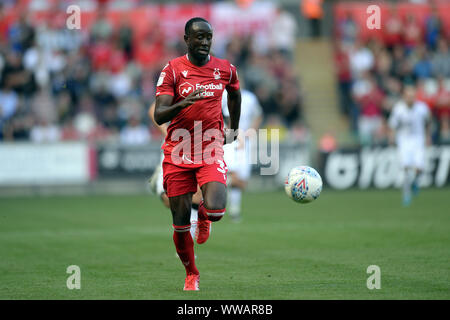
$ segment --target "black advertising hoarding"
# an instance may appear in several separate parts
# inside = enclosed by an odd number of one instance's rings
[[[141,177],[150,176],[158,165],[160,164],[161,156],[161,152],[160,145],[131,146],[126,146],[118,144],[97,145],[97,166],[99,178],[103,178],[112,177],[116,178],[129,177]]]
[[[404,173],[400,165],[397,149],[394,147],[374,147],[372,148],[350,149],[344,149],[328,153],[321,154],[319,167],[325,184],[331,188],[344,190],[353,187],[364,189],[373,187],[378,189],[382,189],[401,186]],[[442,145],[440,146],[432,146],[427,149],[426,155],[425,168],[420,178],[419,182],[422,187],[444,187],[450,183],[450,145]]]

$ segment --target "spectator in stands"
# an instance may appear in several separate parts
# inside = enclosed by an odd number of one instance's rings
[[[78,139],[86,140],[91,142],[98,141],[106,141],[110,140],[111,136],[111,132],[100,123],[98,121],[93,113],[88,111],[82,111],[76,115],[73,121],[73,126],[77,135]],[[72,131],[71,125],[68,125],[65,129],[65,137],[69,136],[69,135],[75,133]]]
[[[8,38],[8,31],[10,27],[11,19],[7,17],[7,14],[6,14],[3,2],[0,2],[0,46],[4,43],[6,43],[6,41]]]
[[[81,138],[78,131],[76,127],[75,128],[74,120],[72,117],[68,117],[62,122],[61,135],[61,140],[64,141],[73,141],[80,140]]]
[[[412,13],[407,16],[407,20],[404,29],[403,36],[403,40],[405,47],[408,52],[413,49],[420,43],[422,42],[422,31],[418,22],[416,18]]]
[[[140,66],[144,70],[148,70],[153,71],[154,67],[159,64],[159,60],[161,60],[164,53],[164,40],[160,33],[158,29],[152,30],[139,42],[135,51],[135,57],[136,61]]]
[[[292,125],[289,132],[289,141],[293,142],[297,142],[306,143],[310,140],[310,134],[308,130],[302,120],[296,120]]]
[[[410,62],[406,57],[405,50],[402,45],[398,44],[399,45],[394,46],[392,59],[391,72],[390,72],[394,77],[398,78],[402,81],[406,80],[411,76],[412,72],[412,66]]]
[[[124,145],[144,145],[148,143],[151,139],[149,130],[147,126],[141,124],[139,117],[136,115],[132,115],[129,120],[126,126],[121,130],[120,135],[120,143]]]
[[[278,110],[278,103],[271,89],[263,84],[258,86],[257,86],[255,91],[254,91],[259,101],[264,113],[264,117],[266,118],[273,114],[277,114]]]
[[[134,35],[133,30],[130,25],[130,21],[129,16],[125,15],[124,14],[121,18],[119,27],[118,28],[116,37],[117,37],[118,46],[124,53],[127,60],[131,60],[133,56],[134,53],[133,38]]]
[[[354,48],[350,52],[350,65],[352,72],[353,78],[359,78],[363,74],[371,70],[374,66],[374,58],[373,54],[370,49],[366,46],[359,40],[357,40],[354,45]]]
[[[417,79],[427,78],[431,77],[432,73],[432,66],[428,53],[426,46],[424,44],[420,44],[416,49],[414,53],[415,58],[413,58],[415,61],[413,69],[413,74],[416,80]]]
[[[338,36],[345,46],[349,46],[354,44],[358,37],[359,30],[351,12],[347,12],[344,19],[343,20],[338,22]]]
[[[381,48],[375,57],[375,65],[374,70],[378,83],[382,84],[383,80],[389,76],[390,71],[392,67],[392,60],[391,56],[386,48]]]
[[[417,99],[426,103],[433,110],[434,110],[436,97],[438,90],[439,89],[437,81],[434,79],[418,79],[417,84],[417,92],[416,90]]]
[[[400,44],[402,40],[403,24],[398,12],[397,6],[393,6],[390,12],[390,14],[386,22],[385,27],[381,29],[384,33],[384,39],[386,46],[391,50],[395,45]]]
[[[97,90],[93,92],[93,98],[95,106],[95,113],[105,127],[113,130],[119,127],[119,123],[118,119],[117,110],[118,101],[114,95],[110,92],[105,84],[103,84]]]
[[[12,88],[12,83],[10,78],[7,78],[2,81],[3,82],[0,88],[0,140],[2,140],[4,135],[5,126],[8,120],[12,118],[18,107],[19,99],[18,95],[16,93]]]
[[[55,105],[58,119],[60,123],[63,123],[69,118],[73,115],[73,111],[70,94],[67,90],[66,90],[53,97],[55,101]]]
[[[81,53],[77,52],[69,57],[68,61],[63,73],[56,77],[54,76],[52,80],[52,84],[53,90],[56,94],[62,91],[68,91],[70,95],[72,104],[73,114],[78,107],[81,97],[90,89],[89,85],[95,86],[95,79],[93,76],[90,62],[87,56],[82,55]]]
[[[29,71],[24,68],[22,61],[22,56],[20,52],[16,51],[9,51],[6,55],[5,63],[2,72],[0,82],[2,83],[8,79],[9,83],[9,87],[13,90],[18,94],[24,94],[25,96],[29,96],[35,92],[36,87],[33,75]]]
[[[352,79],[350,65],[349,56],[347,50],[345,49],[345,45],[343,41],[338,41],[337,48],[335,52],[335,64],[337,73],[338,81],[339,98],[340,102],[341,113],[345,115],[349,116],[352,103],[351,97],[351,93]]]
[[[284,54],[287,58],[292,59],[292,58],[296,43],[297,23],[293,15],[289,12],[278,8],[276,17],[271,25],[271,37],[270,42],[273,48],[278,51]]]
[[[263,87],[268,90],[272,94],[277,88],[277,80],[272,74],[269,68],[270,66],[270,59],[264,56],[257,54],[253,53],[246,66],[244,70],[244,78],[248,89],[253,92],[257,91],[257,87]]]
[[[269,54],[270,60],[269,69],[271,74],[275,77],[278,82],[282,82],[281,81],[289,76],[290,65],[283,54],[279,51],[272,51],[270,55]]]
[[[288,127],[292,127],[294,123],[301,119],[301,100],[299,94],[299,89],[297,85],[289,81],[283,81],[278,92],[278,112],[284,124]]]
[[[382,132],[383,124],[381,114],[382,103],[384,96],[373,77],[367,72],[354,84],[353,91],[354,99],[358,106],[360,114],[358,124],[359,136],[361,144],[366,145],[371,145],[380,140]]]
[[[430,15],[426,18],[425,25],[425,40],[429,49],[434,50],[436,49],[437,43],[441,30],[441,22],[435,5],[433,3],[432,5],[432,10]]]
[[[382,108],[381,112],[384,120],[387,120],[390,114],[393,107],[401,98],[401,92],[402,84],[397,78],[393,77],[388,77],[383,83],[382,91],[384,92],[385,96],[382,102]]]
[[[27,15],[24,11],[20,13],[19,20],[11,25],[8,31],[9,33],[9,41],[11,46],[13,50],[23,53],[31,46],[34,40],[35,34],[34,29],[27,20]]]
[[[32,128],[30,134],[30,141],[37,143],[47,143],[56,142],[61,139],[61,130],[57,125],[53,123],[49,123],[44,117],[36,121],[38,122]]]
[[[445,38],[440,38],[438,42],[437,50],[432,56],[431,64],[432,62],[433,75],[437,77],[442,76],[450,79],[450,52],[448,47],[448,43]]]
[[[115,98],[120,99],[128,96],[132,90],[132,86],[133,82],[131,77],[129,76],[131,75],[126,72],[126,70],[122,70],[124,71],[114,73],[110,73],[109,85],[109,89],[112,94],[113,94]]]
[[[227,43],[226,48],[225,58],[235,65],[242,65],[246,63],[248,59],[252,49],[251,48],[252,39],[249,37],[244,37],[236,36],[231,38],[229,42]]]
[[[26,141],[30,139],[30,132],[35,122],[32,115],[21,107],[19,103],[19,108],[11,120],[9,125],[6,129],[5,140],[12,141]]]
[[[36,123],[42,124],[46,124],[46,125],[55,123],[59,120],[59,116],[55,101],[48,90],[41,89],[32,99],[31,104],[31,111],[33,115],[36,120]]]
[[[100,6],[97,13],[98,13],[97,17],[94,24],[93,24],[90,35],[91,35],[91,42],[95,43],[96,42],[100,40],[106,40],[110,39],[111,36],[113,31],[113,28],[110,22],[107,18],[107,12],[105,7],[104,6]]]
[[[113,48],[112,43],[107,40],[108,39],[99,38],[95,43],[91,45],[90,50],[90,58],[92,65],[94,71],[105,71],[109,69],[110,65]]]
[[[83,39],[82,33],[67,29],[66,25],[65,16],[61,19],[54,19],[54,17],[49,21],[45,21],[36,27],[36,38],[35,45],[37,46],[47,54],[52,53],[56,51],[73,52],[77,51],[81,46]]]
[[[31,47],[26,50],[23,58],[23,62],[25,69],[34,74],[34,76],[39,87],[44,87],[49,83],[50,79],[50,69],[49,64],[52,62],[49,56],[44,54],[44,52],[37,47],[35,43]]]

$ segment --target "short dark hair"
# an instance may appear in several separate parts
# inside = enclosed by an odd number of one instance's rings
[[[204,22],[210,24],[206,19],[199,17],[194,17],[187,21],[185,25],[185,35],[188,35],[191,28],[193,24],[193,23],[198,22]]]

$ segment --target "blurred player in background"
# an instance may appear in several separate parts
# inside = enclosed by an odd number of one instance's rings
[[[241,205],[242,193],[245,189],[251,174],[252,163],[251,159],[253,147],[251,139],[245,139],[245,132],[250,129],[256,131],[261,125],[263,118],[262,109],[255,94],[242,88],[241,93],[242,97],[241,108],[241,114],[239,124],[240,133],[236,141],[230,144],[224,146],[224,159],[227,164],[229,176],[231,181],[229,184],[230,189],[228,195],[228,211],[232,221],[237,222],[241,221]],[[227,124],[229,118],[227,93],[225,91],[222,98],[222,104],[224,120]]]
[[[164,154],[165,153],[161,152],[161,159],[160,164],[156,167],[155,171],[149,181],[150,187],[152,192],[159,196],[161,200],[166,207],[170,209],[169,199],[164,189],[163,184],[163,180],[162,163],[164,158]],[[198,206],[202,199],[202,195],[199,186],[197,192],[193,195],[192,199],[191,218],[191,235],[193,239],[196,239],[198,235],[196,232],[197,230],[197,224]],[[168,124],[166,123],[159,125],[155,122],[154,117],[155,103],[152,103],[148,111],[148,114],[150,118],[163,135],[166,138]]]
[[[425,153],[426,145],[431,142],[430,127],[431,116],[428,106],[423,102],[416,100],[416,91],[414,86],[409,84],[404,86],[403,91],[403,99],[397,102],[394,106],[389,119],[389,126],[394,132],[401,165],[404,171],[403,196],[403,202],[404,206],[409,206],[412,199],[412,195],[417,195],[419,190],[418,179],[425,166]]]
[[[223,159],[223,144],[234,140],[238,129],[241,105],[241,97],[236,68],[226,60],[216,58],[210,55],[213,33],[212,27],[205,19],[196,17],[186,22],[184,39],[189,52],[185,55],[171,60],[163,69],[157,82],[154,118],[158,126],[170,121],[164,145],[163,176],[164,188],[167,194],[173,218],[173,238],[178,255],[186,270],[184,290],[199,290],[199,272],[195,264],[194,245],[190,230],[190,223],[192,196],[197,190],[197,184],[202,189],[203,200],[199,205],[197,226],[198,232],[197,243],[204,243],[209,237],[211,221],[218,221],[223,217],[227,201],[226,182],[227,167]],[[230,115],[230,130],[224,131],[221,101],[224,89],[228,91],[228,104]],[[201,136],[200,140],[195,132],[200,132]]]

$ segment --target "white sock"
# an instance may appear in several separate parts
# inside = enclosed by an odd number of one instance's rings
[[[191,233],[192,239],[195,239],[195,234],[197,226],[198,215],[198,211],[196,209],[192,208],[191,209],[191,219],[190,217],[191,227],[190,231]]]
[[[411,191],[412,183],[414,179],[414,175],[415,175],[413,170],[407,169],[405,172],[403,187],[403,197],[406,198],[411,198]]]
[[[241,207],[241,203],[242,193],[241,189],[237,188],[231,188],[231,190],[229,196],[230,207],[229,212],[230,212],[230,216],[235,217],[240,215]]]

